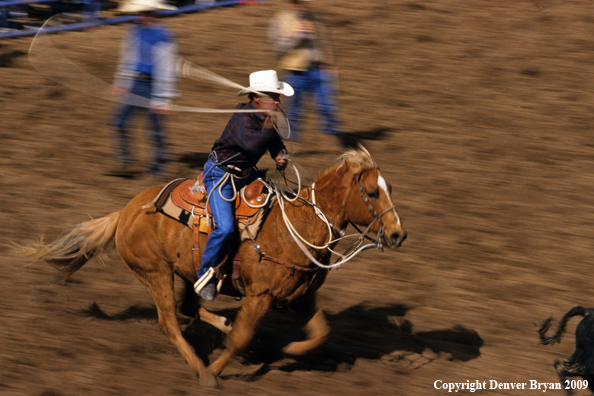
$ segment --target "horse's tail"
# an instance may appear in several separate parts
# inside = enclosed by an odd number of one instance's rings
[[[107,257],[106,252],[107,248],[113,244],[116,230],[120,216],[120,212],[115,212],[106,216],[81,223],[68,233],[59,237],[58,239],[48,244],[44,243],[43,238],[34,246],[26,248],[21,248],[21,253],[26,256],[30,257],[32,262],[40,260],[44,261],[65,273],[66,278],[78,270],[92,258],[97,257],[102,263]]]
[[[574,316],[586,316],[588,313],[586,309],[580,306],[576,306],[566,313],[563,317],[560,322],[557,330],[555,334],[551,337],[544,336],[551,326],[552,317],[549,318],[542,322],[538,331],[540,336],[541,343],[546,345],[560,342],[563,333],[564,333],[568,320]]]

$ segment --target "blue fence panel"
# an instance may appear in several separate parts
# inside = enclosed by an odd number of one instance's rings
[[[78,23],[74,23],[45,28],[44,32],[51,33],[74,30],[81,30],[98,26],[104,24],[110,25],[133,21],[139,17],[128,15],[124,15],[112,18],[100,19],[93,22]],[[165,16],[170,16],[183,13],[188,13],[211,8],[225,7],[238,5],[245,2],[242,0],[223,0],[210,3],[211,4],[194,4],[180,7],[175,10],[165,10],[156,12],[160,15]],[[34,35],[40,29],[24,29],[20,30],[7,31],[0,33],[0,38],[10,38]],[[1,0],[0,6],[25,5],[33,3],[52,2],[61,0],[38,0],[32,1],[10,0]]]
[[[3,0],[1,1],[0,2],[0,7],[6,7],[13,6],[26,5],[38,3],[44,3],[60,1],[62,0],[32,0],[28,1],[16,0]]]

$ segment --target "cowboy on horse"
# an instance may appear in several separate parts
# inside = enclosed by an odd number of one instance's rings
[[[184,337],[177,317],[174,284],[174,273],[181,278],[188,289],[198,281],[193,255],[184,254],[193,246],[194,234],[187,225],[159,211],[153,203],[166,186],[154,186],[137,195],[121,210],[80,224],[54,241],[23,248],[23,252],[34,261],[43,260],[59,269],[67,276],[79,270],[93,257],[103,258],[108,248],[115,246],[121,258],[153,296],[158,311],[160,327],[184,358],[203,386],[218,387],[217,378],[233,357],[247,348],[259,323],[273,307],[290,307],[303,322],[306,339],[289,343],[281,350],[288,355],[301,355],[321,345],[328,337],[330,329],[323,312],[316,304],[316,292],[323,284],[329,269],[342,264],[366,248],[399,247],[407,236],[391,197],[391,187],[366,149],[361,147],[343,153],[332,166],[318,174],[313,184],[299,189],[294,201],[283,202],[282,195],[277,195],[277,204],[273,205],[254,241],[246,240],[239,245],[238,255],[241,262],[239,277],[245,286],[243,303],[231,327],[226,318],[216,315],[199,305],[183,313],[213,325],[228,335],[225,352],[207,367]],[[345,238],[340,232],[350,224],[364,226],[352,252],[342,256],[339,262],[330,265],[331,255],[338,241]],[[377,236],[375,242],[363,245],[365,239],[371,238],[371,232]],[[281,265],[281,261],[292,265],[294,269]],[[214,161],[207,169],[217,168]],[[199,297],[192,292],[185,297]]]
[[[279,81],[275,71],[262,71],[250,74],[250,87],[239,92],[250,96],[250,103],[239,105],[220,138],[215,142],[212,153],[204,168],[203,181],[210,194],[210,207],[215,223],[200,261],[203,268],[197,273],[195,255],[184,254],[194,247],[196,233],[189,229],[187,224],[158,209],[156,202],[172,184],[151,187],[135,197],[121,210],[82,223],[52,242],[23,247],[23,253],[34,261],[43,260],[70,276],[94,257],[101,259],[109,248],[115,245],[121,258],[152,295],[157,308],[160,327],[180,353],[203,386],[218,387],[217,378],[233,358],[247,348],[259,323],[272,308],[287,307],[296,313],[302,322],[306,339],[292,342],[281,349],[288,355],[302,355],[321,345],[330,334],[330,327],[316,301],[316,292],[323,284],[329,269],[343,264],[367,248],[400,247],[407,235],[391,197],[391,187],[368,151],[363,146],[344,152],[332,166],[319,173],[314,182],[287,198],[276,189],[277,200],[266,216],[258,233],[238,245],[237,256],[241,264],[236,275],[233,267],[232,279],[240,280],[243,286],[243,303],[231,326],[226,318],[216,315],[200,305],[195,292],[186,293],[180,312],[210,324],[227,334],[226,350],[207,367],[184,336],[177,317],[174,275],[181,277],[186,289],[191,287],[206,300],[216,298],[217,290],[212,280],[215,265],[222,261],[226,244],[235,230],[234,193],[256,177],[254,166],[268,149],[281,170],[287,165],[286,150],[271,118],[280,101],[280,95],[291,96],[294,90],[287,84]],[[366,227],[338,262],[329,263],[340,240],[347,240],[344,232],[349,225]],[[198,225],[199,238],[207,238]],[[192,208],[184,217],[196,215]],[[198,187],[193,180],[182,180]],[[191,300],[185,310],[186,297]]]
[[[290,85],[279,81],[275,70],[267,70],[251,73],[249,77],[250,86],[239,92],[238,96],[247,94],[251,102],[238,104],[235,109],[248,110],[261,110],[261,112],[238,112],[231,117],[220,138],[215,141],[211,153],[203,171],[203,183],[209,194],[209,203],[215,225],[202,254],[201,264],[194,289],[204,300],[213,300],[217,294],[216,284],[218,279],[214,276],[214,268],[224,257],[226,247],[235,229],[234,202],[235,192],[255,180],[259,176],[255,166],[268,149],[278,169],[284,169],[287,164],[286,158],[287,151],[267,112],[275,112],[281,102],[280,95],[293,96],[294,90]]]

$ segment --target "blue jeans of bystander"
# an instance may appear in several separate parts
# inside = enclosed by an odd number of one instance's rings
[[[133,100],[122,105],[117,112],[115,119],[115,127],[118,132],[119,147],[118,160],[122,164],[127,165],[131,163],[130,135],[128,131],[128,125],[130,118],[135,111],[139,111],[148,112],[148,117],[152,128],[148,134],[153,146],[153,154],[152,152],[153,163],[149,168],[150,173],[158,173],[162,171],[162,167],[165,162],[165,142],[162,130],[162,124],[161,115],[151,111],[147,108],[138,106]],[[152,84],[150,80],[136,80],[133,84],[130,94],[140,97],[150,100]]]
[[[321,118],[321,131],[328,134],[337,135],[341,133],[338,130],[337,108],[334,97],[335,93],[333,77],[329,71],[323,70],[318,67],[312,67],[304,71],[296,71],[288,72],[285,78],[286,82],[294,88],[295,94],[288,102],[286,110],[291,126],[292,135],[290,140],[300,140],[301,126],[305,116],[305,109],[303,105],[303,99],[304,95],[311,95],[314,97],[318,112]]]

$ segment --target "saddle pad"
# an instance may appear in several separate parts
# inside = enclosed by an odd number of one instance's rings
[[[142,209],[147,209],[153,207],[159,207],[163,205],[165,201],[174,189],[180,184],[189,179],[182,178],[178,178],[168,183],[157,195],[153,201],[146,205],[142,206]]]
[[[197,179],[176,179],[166,185],[160,192],[150,205],[145,205],[143,208],[154,207],[160,212],[192,229],[195,217],[199,217],[199,232],[209,233],[213,229],[206,223],[206,214],[204,209],[206,197],[202,189],[195,187],[199,184]],[[250,208],[239,195],[236,202],[236,220],[242,240],[250,239],[246,229],[246,225],[253,237],[256,236],[264,220],[274,203],[276,198],[272,196],[267,205],[261,208]],[[245,187],[243,194],[251,205],[259,204],[264,201],[269,193],[263,191],[264,184],[258,180]]]
[[[153,206],[160,212],[178,221],[192,229],[194,220],[192,212],[180,207],[173,202],[171,198],[172,191],[181,184],[190,179],[176,179],[165,186],[157,196],[153,202]],[[200,224],[201,230],[202,232],[202,224]],[[205,226],[206,222],[204,222]]]

